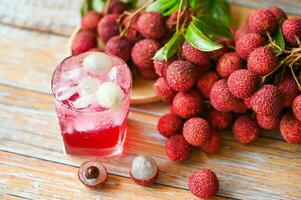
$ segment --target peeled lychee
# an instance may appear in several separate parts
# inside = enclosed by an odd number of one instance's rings
[[[172,112],[176,114],[185,119],[188,119],[199,115],[199,114],[203,109],[203,100],[198,91],[189,91],[187,92],[179,92],[174,98],[172,104],[172,109],[171,107]]]
[[[82,183],[86,186],[92,188],[98,188],[104,185],[106,181],[108,176],[106,168],[99,162],[95,161],[87,161],[82,164],[78,172],[78,177],[81,182]]]
[[[259,126],[264,129],[269,130],[275,128],[279,125],[280,121],[280,119],[279,115],[274,116],[272,115],[267,116],[263,115],[260,115],[256,114],[256,119]]]
[[[239,57],[237,53],[233,52],[231,52],[223,55],[217,60],[216,67],[217,73],[223,78],[227,78],[231,75],[230,74],[239,69],[241,69],[244,67],[243,60]]]
[[[284,38],[286,42],[289,46],[298,46],[298,43],[296,37],[298,37],[300,41],[301,39],[301,19],[299,18],[293,17],[286,20],[282,23],[282,27],[281,27]]]
[[[268,32],[274,32],[278,24],[277,18],[275,16],[269,9],[265,8],[259,8],[252,12],[248,18],[248,30],[249,28],[250,32],[257,33],[263,35],[264,35]]]
[[[117,36],[113,36],[107,43],[105,49],[105,53],[108,53],[106,54],[119,57],[122,59],[126,62],[130,59],[131,52],[131,48],[132,48],[131,44],[128,40],[123,37]]]
[[[126,4],[121,1],[117,0],[112,0],[109,6],[109,13],[111,14],[115,14],[119,15],[121,14],[128,9]]]
[[[157,128],[160,134],[165,137],[168,138],[172,136],[177,134],[181,134],[184,122],[183,122],[182,118],[181,118],[175,114],[171,113],[170,113],[163,115],[159,120],[157,126]]]
[[[210,97],[210,91],[215,82],[217,82],[219,79],[218,75],[214,72],[213,71],[209,71],[200,75],[198,80],[197,83],[197,88],[201,93],[203,95],[208,98]]]
[[[157,80],[154,85],[154,88],[157,96],[162,100],[166,102],[171,103],[177,93],[177,92],[170,87],[165,79],[165,78],[162,77],[158,79]]]
[[[172,62],[168,67],[166,73],[166,79],[170,87],[177,91],[179,91],[183,92],[188,90],[195,84],[197,77],[197,71],[196,67],[192,64],[190,62],[181,60],[179,60]]]
[[[293,100],[292,107],[293,112],[297,120],[298,119],[301,123],[301,95],[298,96]]]
[[[95,35],[93,32],[85,31],[80,31],[75,37],[72,43],[72,54],[76,55],[87,51],[93,48],[97,47],[97,40]]]
[[[165,29],[165,23],[163,18],[159,12],[145,12],[141,14],[137,22],[137,29],[141,34],[143,36],[146,38],[154,39],[158,39],[162,37],[164,35]]]
[[[175,60],[171,59],[167,61],[163,60],[154,60],[154,66],[156,73],[160,76],[165,77],[166,75],[166,73],[168,66]]]
[[[270,48],[266,47],[259,47],[252,51],[250,55],[249,56],[247,64],[248,68],[248,70],[256,75],[260,76],[264,76],[268,74],[274,70],[279,64],[279,61],[275,54]]]
[[[216,110],[212,108],[212,109],[209,110],[208,115],[208,120],[211,126],[212,126],[221,130],[227,128],[230,124],[232,121],[232,113],[228,112],[221,112]]]
[[[301,122],[295,118],[293,114],[292,113],[288,113],[284,115],[285,116],[281,119],[280,126],[280,130],[283,137],[288,143],[298,144],[301,143]]]
[[[286,75],[281,81],[276,84],[278,85],[276,85],[281,93],[283,98],[282,99],[282,106],[285,107],[289,107],[291,106],[294,99],[300,92],[297,84],[295,80],[292,75]]]
[[[278,22],[282,19],[287,19],[287,15],[286,14],[281,8],[277,7],[271,7],[267,8],[273,13],[276,18]]]
[[[84,16],[83,17],[81,21],[81,30],[84,31],[96,31],[97,27],[98,24],[100,20],[103,16],[103,15],[104,14],[100,13],[94,11],[90,11]]]
[[[97,31],[99,36],[103,42],[107,42],[110,38],[119,34],[119,26],[117,21],[118,19],[118,15],[112,14],[111,14],[103,17],[98,24]]]
[[[259,127],[254,119],[253,119],[249,116],[245,115],[238,118],[235,122],[232,129],[234,135],[237,141],[238,141],[243,144],[247,144],[251,143],[256,140],[257,137],[259,133]]]
[[[184,135],[174,135],[167,140],[166,145],[166,152],[169,159],[175,162],[182,162],[188,158],[190,151],[190,146],[186,141],[183,136]]]
[[[246,34],[239,39],[236,43],[236,51],[239,56],[244,59],[247,60],[251,52],[255,49],[259,47],[264,45],[265,41],[265,39],[258,34],[254,33],[248,33],[250,34]]]
[[[186,41],[183,45],[182,48],[182,55],[183,59],[184,59],[199,67],[200,69],[204,67],[206,68],[210,63],[210,58],[209,53],[202,51],[199,50],[194,47]]]
[[[103,82],[98,88],[96,94],[96,98],[99,105],[104,108],[110,108],[114,106],[115,105],[120,103],[124,97],[124,93],[120,87],[120,86],[115,83],[111,82]]]
[[[210,128],[209,124],[206,119],[200,118],[192,118],[190,119],[184,123],[183,130],[183,135],[186,141],[190,144],[194,146],[200,146],[206,142],[210,137]]]
[[[209,139],[202,145],[200,147],[201,150],[207,153],[215,153],[219,151],[221,146],[221,137],[219,133],[215,130],[211,130],[211,134]]]

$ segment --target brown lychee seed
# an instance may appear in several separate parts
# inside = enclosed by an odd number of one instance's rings
[[[83,163],[80,168],[78,172],[78,175],[79,179],[85,186],[93,188],[97,188],[100,187],[106,182],[107,178],[107,171],[105,167],[99,162],[95,161],[88,161],[84,163]]]

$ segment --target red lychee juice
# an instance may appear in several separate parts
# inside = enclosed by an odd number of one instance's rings
[[[94,155],[104,157],[119,155],[123,149],[123,145],[126,135],[126,130],[127,118],[130,101],[130,93],[132,82],[131,72],[125,62],[119,58],[110,56],[97,52],[91,52],[69,57],[59,64],[53,75],[52,82],[52,90],[55,97],[56,109],[66,152],[73,155]]]

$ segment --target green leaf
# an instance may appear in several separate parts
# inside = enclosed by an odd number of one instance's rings
[[[169,15],[173,12],[170,11],[174,11],[177,10],[178,6],[178,0],[157,0],[152,3],[146,8],[146,11],[154,11],[162,13],[165,16],[169,16],[166,13],[170,13]]]
[[[103,0],[92,0],[92,6],[93,10],[97,11],[98,12],[102,12],[104,8],[105,4],[105,1]]]
[[[185,39],[194,47],[202,51],[213,51],[222,48],[222,45],[221,45],[210,40],[195,24],[195,20],[191,21],[186,31],[185,35]]]
[[[131,9],[135,9],[137,6],[138,0],[122,0],[122,3],[123,1],[126,5],[127,3],[128,8]]]
[[[277,45],[283,50],[285,49],[285,42],[281,28],[281,26],[279,26],[275,32],[272,38]]]
[[[181,31],[177,32],[172,36],[172,37],[161,49],[157,51],[154,57],[154,59],[159,60],[167,60],[173,56],[178,50],[181,45],[182,45],[184,41],[183,32]]]
[[[206,0],[207,2],[208,8],[212,17],[213,17],[221,21],[222,21],[222,23],[228,27],[231,27],[232,23],[232,20],[230,6],[227,0]]]
[[[88,0],[84,0],[81,8],[81,16],[84,16],[88,11]]]

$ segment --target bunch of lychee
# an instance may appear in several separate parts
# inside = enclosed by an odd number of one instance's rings
[[[173,58],[167,61],[153,61],[157,73],[160,77],[155,84],[156,93],[162,100],[170,104],[170,113],[166,114],[159,119],[157,127],[160,134],[167,138],[166,148],[167,156],[173,161],[182,163],[189,155],[191,147],[196,147],[205,152],[212,153],[217,152],[222,144],[220,134],[223,129],[231,128],[234,136],[238,142],[245,144],[254,142],[261,130],[268,130],[276,128],[280,125],[280,130],[283,137],[288,143],[301,143],[301,89],[300,85],[301,73],[301,18],[288,18],[280,8],[273,7],[271,8],[261,8],[254,11],[249,16],[246,24],[237,30],[233,30],[234,40],[222,38],[216,42],[224,45],[222,49],[212,52],[200,51],[187,42],[183,44],[178,58]],[[282,50],[272,37],[277,30],[281,29],[286,47]]]

